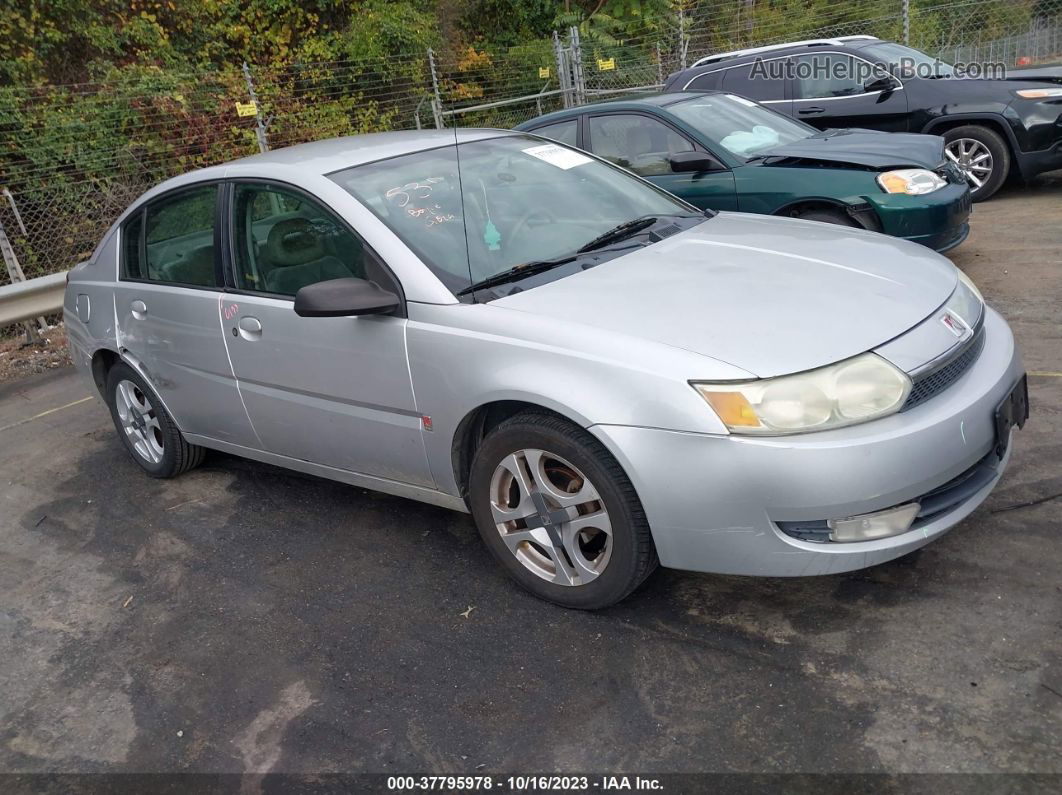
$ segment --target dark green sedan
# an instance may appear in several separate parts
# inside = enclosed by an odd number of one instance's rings
[[[921,243],[943,253],[966,239],[971,205],[968,187],[960,172],[944,158],[944,141],[939,136],[859,130],[818,130],[737,95],[721,92],[659,94],[572,108],[535,118],[516,127],[583,149],[618,164],[701,208],[791,216],[869,229]]]

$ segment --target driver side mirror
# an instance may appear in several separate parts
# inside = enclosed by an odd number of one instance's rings
[[[863,86],[863,91],[866,93],[879,92],[877,91],[885,92],[893,90],[896,86],[892,77],[883,75],[879,75],[868,79]]]
[[[726,166],[708,153],[696,151],[673,153],[669,159],[671,171],[676,173],[716,171],[725,170]]]
[[[339,317],[389,313],[401,305],[398,296],[368,280],[352,277],[327,280],[308,285],[298,290],[294,300],[294,312],[301,317]]]

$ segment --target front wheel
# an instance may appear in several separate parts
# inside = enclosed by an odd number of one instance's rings
[[[970,186],[972,202],[979,202],[988,199],[1001,187],[1010,170],[1010,153],[1006,143],[1000,135],[993,130],[979,125],[964,125],[944,132],[946,158],[960,168]]]
[[[598,441],[580,428],[552,414],[524,413],[505,421],[491,431],[476,452],[470,475],[470,500],[472,512],[483,541],[510,575],[534,595],[562,606],[583,609],[599,609],[618,602],[634,591],[658,564],[646,517],[633,487],[618,463]]]

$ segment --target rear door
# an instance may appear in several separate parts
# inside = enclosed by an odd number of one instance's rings
[[[184,433],[203,435],[246,446],[255,446],[256,440],[241,403],[225,350],[220,313],[223,282],[218,223],[220,188],[218,182],[179,189],[149,202],[125,222],[119,233],[121,250],[119,279],[114,293],[118,343],[138,364]]]
[[[906,91],[897,79],[892,78],[893,86],[891,90],[866,92],[864,86],[870,75],[873,64],[848,54],[835,52],[817,52],[793,57],[792,80],[793,116],[821,129],[834,128],[866,128],[887,131],[908,131],[908,103]]]
[[[665,190],[703,209],[731,210],[737,208],[734,175],[729,169],[696,173],[676,173],[671,171],[669,155],[700,149],[693,141],[662,120],[644,113],[622,112],[589,115],[587,128],[588,138],[584,148],[641,176]]]
[[[321,202],[291,187],[262,181],[233,183],[230,228],[235,290],[225,298],[223,309],[227,346],[241,394],[264,450],[301,460],[409,484],[432,487],[407,360],[404,316],[300,317],[294,313],[294,296],[302,286],[339,278],[365,278],[401,295],[401,286],[357,233]]]

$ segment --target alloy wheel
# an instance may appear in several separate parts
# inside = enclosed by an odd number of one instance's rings
[[[970,138],[959,138],[947,143],[945,149],[946,157],[958,166],[969,183],[976,189],[981,188],[991,175],[993,167],[993,157],[988,147],[980,141]]]
[[[538,449],[523,449],[506,456],[498,465],[491,479],[490,503],[496,527],[508,549],[525,568],[542,579],[562,586],[582,586],[597,578],[608,564],[612,553],[612,525],[603,501],[594,485],[578,468],[558,455]]]
[[[149,463],[156,464],[162,461],[164,453],[164,435],[155,411],[144,392],[134,382],[127,380],[120,380],[115,390],[116,408],[124,430],[137,454]]]

